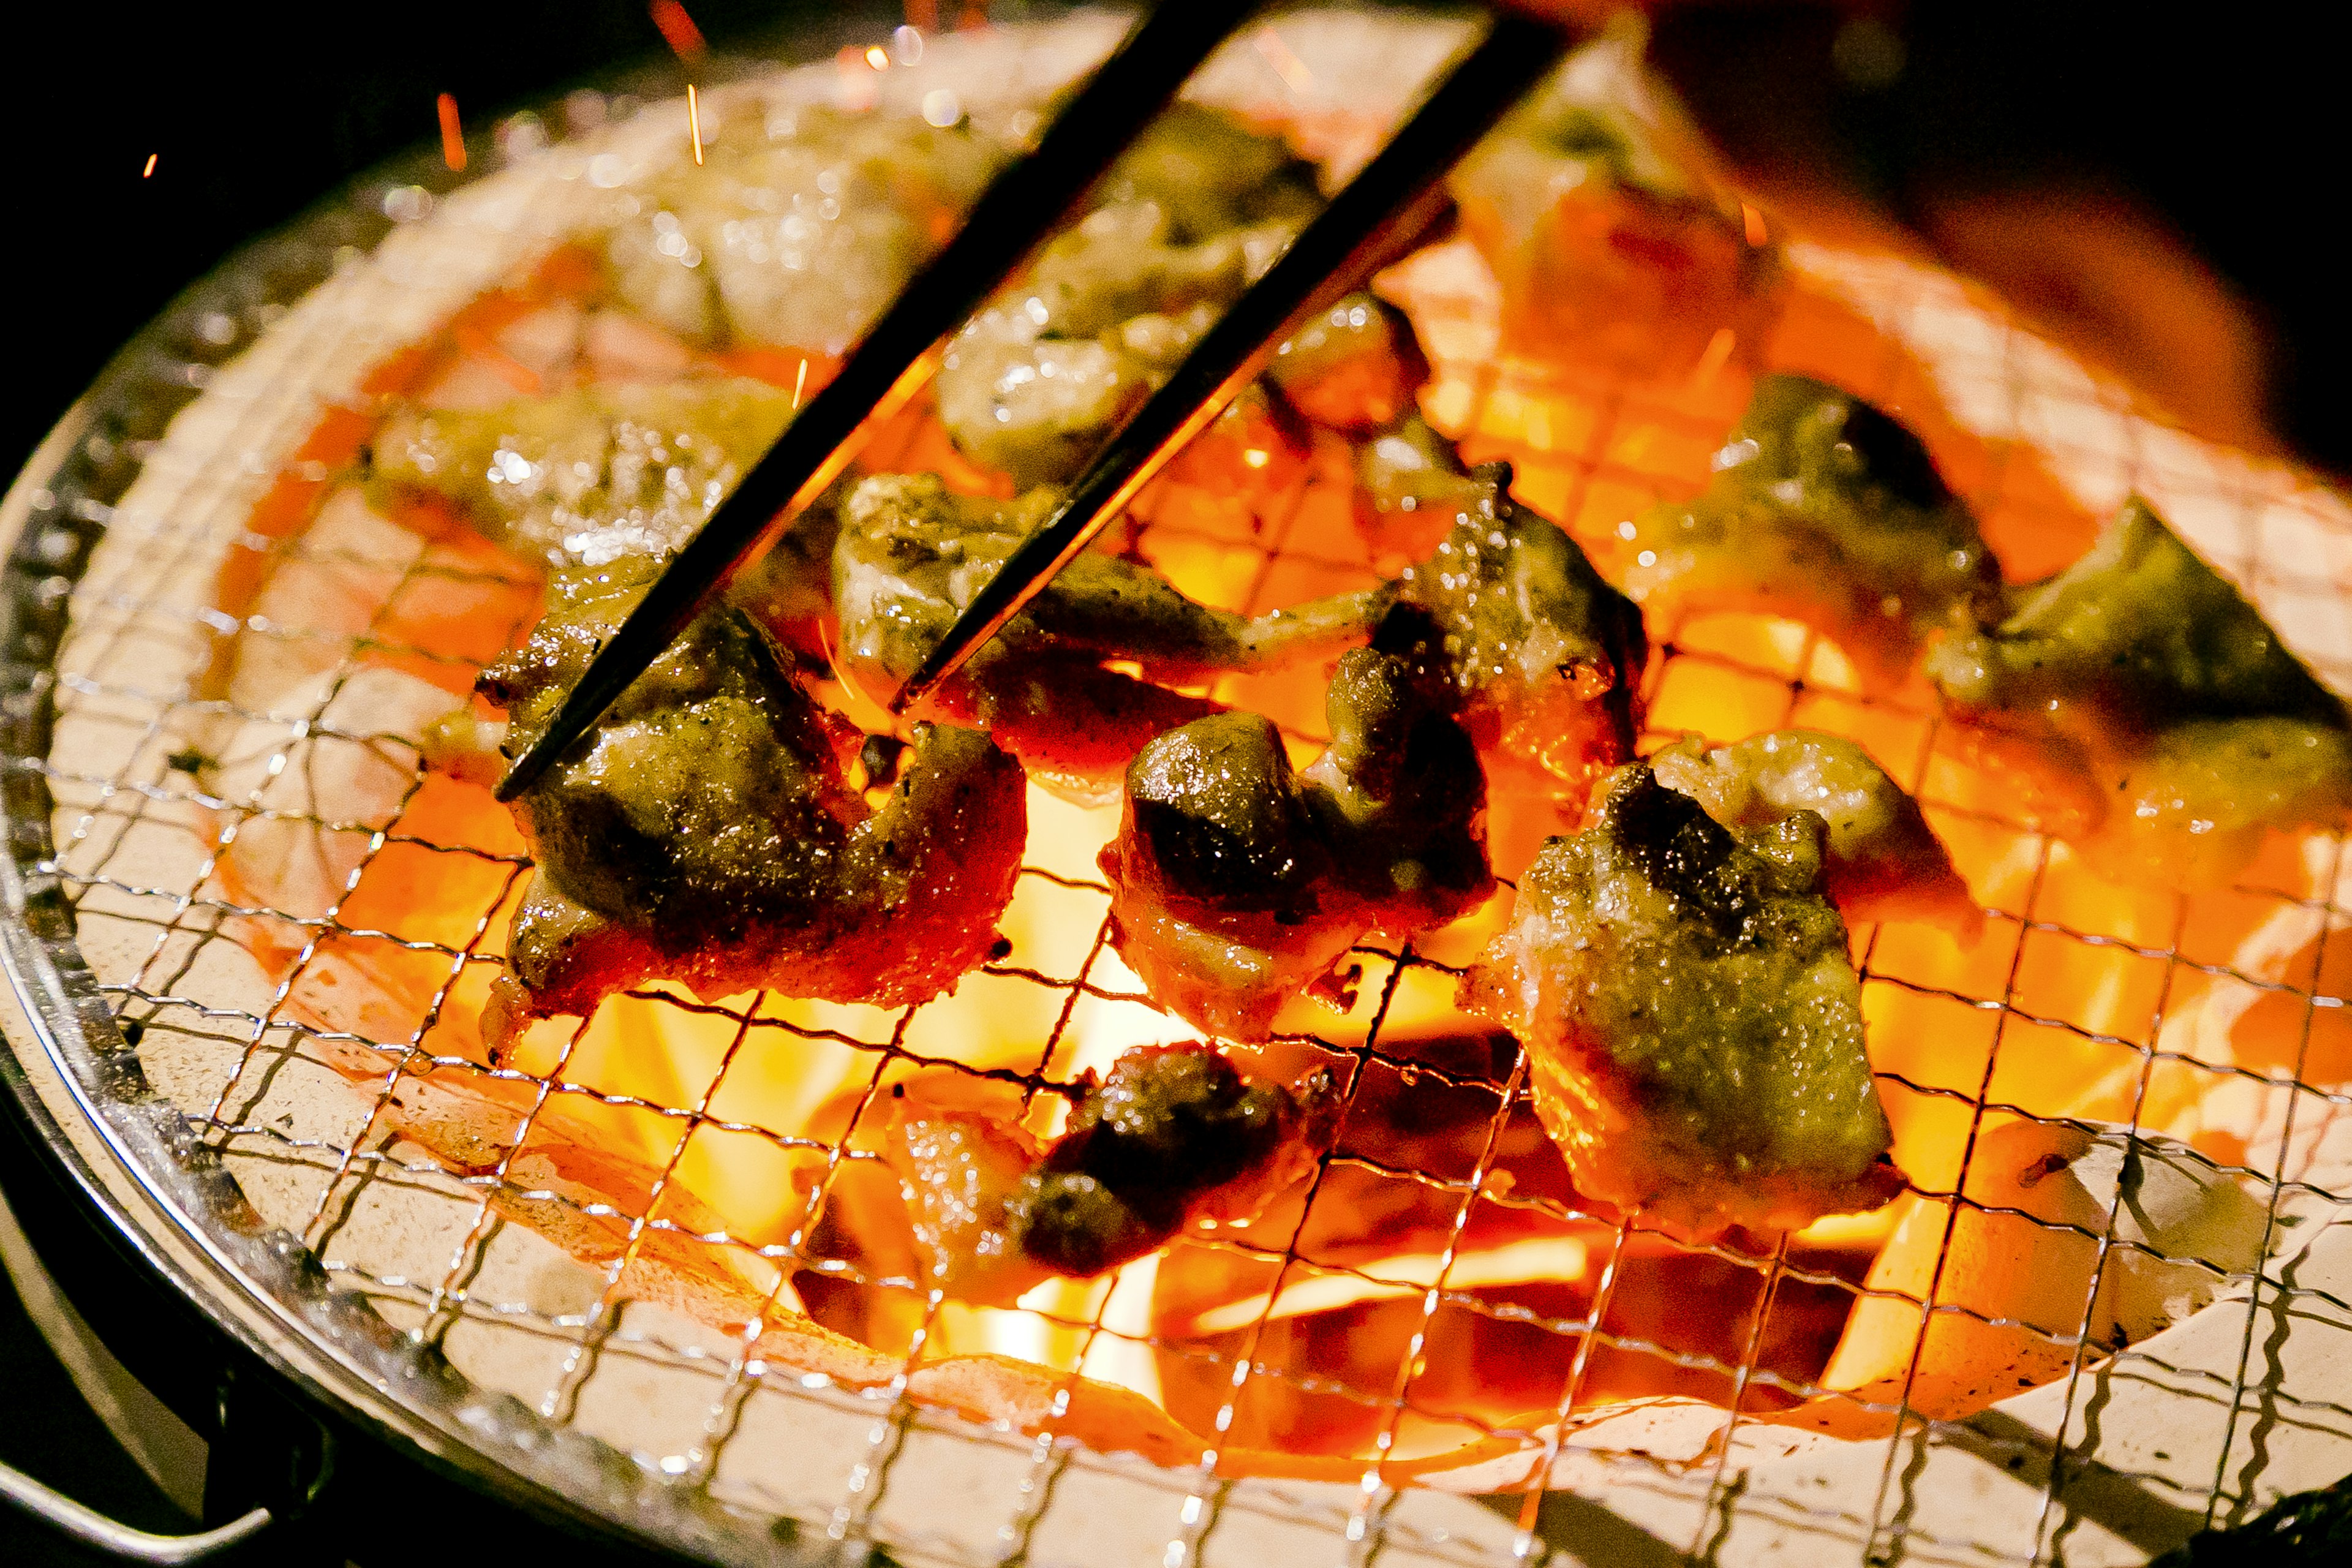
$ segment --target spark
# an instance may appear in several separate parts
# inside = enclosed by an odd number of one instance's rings
[[[1702,387],[1709,384],[1728,361],[1736,346],[1736,335],[1732,328],[1725,327],[1717,330],[1711,339],[1692,374],[1691,384],[1696,387]]]
[[[1315,76],[1272,25],[1258,29],[1253,39],[1255,47],[1293,93],[1302,96],[1311,95],[1316,86]]]
[[[151,153],[146,160],[142,174],[142,179],[152,177],[157,165],[159,153]]]
[[[691,63],[703,56],[707,49],[706,40],[679,0],[652,0],[649,8],[650,19],[679,59]]]
[[[882,46],[875,45],[867,47],[864,53],[865,61],[874,69],[877,71],[887,69],[890,63],[887,52]]]
[[[437,96],[436,103],[445,163],[453,172],[463,171],[467,164],[467,158],[457,101],[452,94],[444,92]]]
[[[687,89],[687,102],[693,157],[696,164],[700,167],[705,162],[702,140],[699,127],[698,93],[694,84],[689,83]]]
[[[808,372],[809,361],[804,355],[801,361],[796,374],[791,405],[792,410],[796,412],[801,405]]]
[[[1769,236],[1765,219],[1755,206],[1743,203],[1741,208],[1747,241],[1751,247],[1761,248],[1767,244]]]

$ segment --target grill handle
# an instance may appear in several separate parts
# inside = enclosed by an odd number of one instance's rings
[[[220,1557],[259,1534],[272,1522],[269,1510],[257,1507],[225,1525],[202,1532],[177,1536],[154,1534],[127,1527],[48,1488],[5,1464],[0,1464],[0,1499],[80,1543],[129,1563],[169,1565],[196,1563]]]

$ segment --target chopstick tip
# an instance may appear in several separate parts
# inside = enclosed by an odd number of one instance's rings
[[[510,804],[517,796],[529,788],[545,773],[548,763],[546,737],[542,736],[539,742],[530,747],[516,760],[492,790],[493,797],[501,804]]]

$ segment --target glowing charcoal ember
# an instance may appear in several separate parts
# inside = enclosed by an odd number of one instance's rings
[[[1119,836],[1101,859],[1113,888],[1112,943],[1161,1005],[1205,1030],[1231,1039],[1264,1040],[1283,1004],[1323,979],[1353,945],[1375,931],[1402,943],[1484,901],[1492,887],[1483,844],[1484,777],[1468,736],[1450,715],[1449,693],[1401,658],[1360,648],[1342,659],[1326,698],[1333,743],[1303,774],[1295,774],[1279,734],[1265,718],[1238,711],[1198,721],[1150,742],[1129,766]]]
[[[1777,312],[1775,255],[1768,245],[1752,241],[1740,204],[1709,180],[1699,139],[1683,131],[1665,93],[1646,78],[1637,41],[1614,36],[1581,49],[1465,160],[1450,179],[1464,226],[1500,283],[1504,352],[1513,356],[1591,369],[1618,378],[1680,380],[1714,353],[1754,352]]]
[[[1464,979],[1465,1004],[1513,1031],[1528,1051],[1538,1104],[1580,1193],[1656,1223],[1708,1233],[1736,1225],[1764,1231],[1795,1228],[1822,1215],[1876,1208],[1901,1188],[1902,1178],[1886,1156],[1891,1138],[1864,1054],[1859,989],[1842,919],[1821,894],[1823,824],[1804,812],[1742,845],[1691,801],[1636,765],[1612,782],[1591,830],[1552,841],[1520,885],[1510,926]]]
[[[1984,917],[1913,799],[1853,741],[1817,731],[1792,730],[1766,733],[1728,746],[1710,747],[1695,737],[1654,753],[1648,761],[1662,785],[1697,800],[1711,816],[1738,836],[1767,828],[1801,809],[1822,816],[1827,831],[1822,890],[1851,922],[1914,920],[1941,925],[1968,939],[1981,929]]]
[[[606,715],[583,747],[515,805],[532,841],[538,870],[511,934],[508,967],[486,1032],[499,1041],[535,1016],[588,1013],[602,996],[658,976],[717,997],[765,985],[796,995],[891,1005],[926,1000],[952,985],[996,941],[994,923],[1010,896],[1025,834],[1022,774],[1014,762],[975,731],[924,726],[886,805],[877,811],[849,784],[845,761],[855,735],[800,689],[760,632],[735,611],[707,614]],[[601,573],[567,574],[526,647],[485,672],[481,689],[510,716],[509,749],[525,745],[649,581],[650,563],[630,556]]]
[[[2139,499],[2129,500],[2089,552],[2050,581],[2017,591],[2005,619],[1937,648],[1928,673],[1964,724],[1960,742],[1988,766],[2030,779],[2060,835],[2074,840],[2094,862],[2124,879],[2205,887],[2224,883],[2250,862],[2270,830],[2335,827],[2352,811],[2352,719],[2231,584],[2203,563]]]
[[[369,633],[401,584],[425,557],[427,542],[372,506],[362,488],[344,483],[331,492],[306,531],[271,560],[245,612],[246,623],[220,657],[223,697],[239,712],[299,717],[310,711],[297,695],[345,663],[352,641]]]
[[[1468,1290],[1536,1280],[1566,1284],[1589,1279],[1610,1251],[1615,1226],[1580,1215],[1560,1158],[1525,1096],[1516,1097],[1496,1127],[1501,1090],[1508,1080],[1517,1047],[1499,1034],[1481,1032],[1428,1037],[1384,1036],[1380,1056],[1356,1077],[1340,1137],[1307,1205],[1298,1189],[1273,1202],[1249,1228],[1265,1250],[1245,1254],[1211,1239],[1171,1245],[1159,1276],[1154,1306],[1155,1331],[1183,1339],[1246,1331],[1258,1321],[1334,1311],[1363,1302],[1421,1298],[1442,1276],[1448,1289]],[[1484,1163],[1483,1195],[1465,1214],[1462,1192],[1444,1183],[1464,1182]],[[1275,1248],[1288,1237],[1303,1261],[1286,1268]],[[1299,1060],[1330,1061],[1321,1049],[1299,1049]],[[1637,1249],[1659,1238],[1636,1237]]]
[[[1310,1173],[1335,1133],[1339,1105],[1330,1072],[1318,1068],[1288,1086],[1244,1076],[1213,1047],[1196,1045],[1137,1048],[1120,1055],[1102,1081],[1085,1080],[1063,1134],[1043,1145],[1019,1128],[1017,1101],[964,1110],[935,1098],[974,1100],[971,1090],[918,1084],[896,1102],[885,1135],[885,1157],[898,1173],[927,1284],[964,1300],[1007,1305],[1049,1276],[1092,1278],[1155,1250],[1185,1226],[1247,1223],[1270,1199]]]
[[[645,320],[620,310],[599,309],[589,315],[582,331],[581,353],[593,380],[609,383],[670,384],[686,379],[695,363],[692,347]]]
[[[1577,807],[1601,776],[1630,758],[1638,724],[1638,685],[1648,651],[1641,611],[1601,579],[1581,550],[1556,525],[1510,499],[1508,465],[1488,465],[1475,473],[1475,493],[1428,559],[1406,570],[1395,586],[1400,605],[1420,613],[1391,615],[1374,645],[1441,673],[1454,689],[1463,721],[1492,773],[1499,769]]]
[[[2000,572],[1968,507],[1949,491],[1918,438],[1891,417],[1851,394],[1806,377],[1776,374],[1759,381],[1749,408],[1715,458],[1715,474],[1704,494],[1687,503],[1663,502],[1634,518],[1626,535],[1625,590],[1665,626],[1696,613],[1733,610],[1778,616],[1805,623],[1833,643],[1858,669],[1866,690],[1891,688],[1905,679],[1931,634],[1957,627],[1996,602]]]

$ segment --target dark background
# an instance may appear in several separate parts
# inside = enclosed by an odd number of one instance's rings
[[[2337,372],[2346,350],[2343,256],[2327,227],[2344,201],[2341,54],[2306,11],[2260,5],[2211,10],[2194,26],[2157,8],[1978,0],[1877,6],[1840,4],[1676,5],[1662,17],[1658,53],[1736,159],[1842,191],[1892,221],[1916,223],[1948,194],[2052,184],[2106,194],[2185,242],[2260,327],[2270,428],[2309,458],[2352,471],[2352,442]],[[0,386],[0,459],[9,473],[131,333],[245,237],[283,223],[364,168],[436,137],[436,95],[453,93],[469,130],[623,62],[665,54],[644,0],[412,0],[388,8],[284,4],[128,5],[77,0],[10,18],[11,79],[0,103],[11,203],[0,244],[18,330]],[[0,1458],[150,1528],[170,1528],[171,1510],[89,1418],[0,1283]],[[746,47],[801,17],[837,28],[853,8],[793,0],[688,0],[691,16],[716,48]],[[0,1563],[82,1562],[60,1552],[0,1508]]]
[[[2352,441],[2336,370],[2347,343],[2341,249],[2326,237],[2343,205],[2344,56],[2315,6],[2135,7],[2052,0],[1843,0],[1808,5],[1668,1],[1656,52],[1738,158],[1836,187],[1914,224],[1951,192],[2053,183],[2116,195],[2179,232],[2264,328],[2272,426],[2290,446],[2339,471],[2352,470]],[[11,18],[12,82],[0,102],[16,200],[7,251],[19,318],[30,328],[0,393],[0,458],[11,468],[127,335],[241,239],[289,219],[358,170],[436,137],[435,95],[452,92],[469,129],[620,62],[665,52],[644,0],[410,0],[388,8],[285,4],[130,5],[73,0]],[[687,9],[715,47],[749,46],[800,17],[835,26],[857,12],[895,20],[892,7],[792,0],[690,0]],[[1853,49],[1859,16],[1898,42],[1891,78],[1884,49]],[[929,5],[953,17],[965,0]]]

